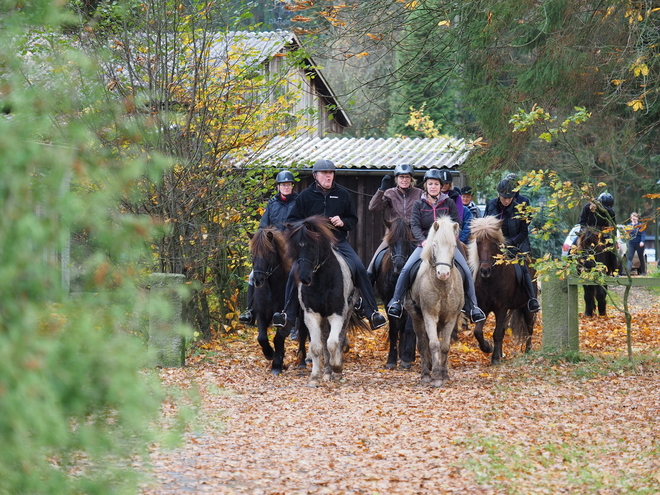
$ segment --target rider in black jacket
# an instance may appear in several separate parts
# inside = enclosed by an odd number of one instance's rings
[[[380,328],[388,322],[383,315],[379,313],[370,278],[362,262],[348,242],[348,232],[357,226],[358,219],[356,210],[351,197],[347,190],[334,182],[335,174],[335,165],[329,160],[317,160],[312,169],[315,181],[298,196],[287,220],[289,222],[299,221],[314,215],[321,215],[328,218],[329,223],[335,228],[334,233],[337,240],[336,248],[344,257],[349,258],[356,269],[356,285],[360,290],[362,307],[359,308],[369,320],[372,329]],[[273,325],[278,326],[284,326],[288,323],[293,324],[293,321],[288,321],[288,315],[297,314],[297,298],[294,293],[296,289],[294,267],[290,273],[286,289],[286,301],[284,310],[280,313],[275,313],[273,317]]]
[[[502,232],[507,241],[507,246],[512,254],[530,253],[530,246],[528,224],[525,220],[517,217],[516,205],[520,204],[515,201],[514,183],[508,179],[504,179],[497,185],[498,197],[490,201],[487,205],[485,211],[485,216],[490,215],[502,220]],[[536,312],[540,310],[540,305],[536,297],[536,293],[527,267],[523,264],[522,268],[523,284],[528,295],[528,309],[532,312]]]

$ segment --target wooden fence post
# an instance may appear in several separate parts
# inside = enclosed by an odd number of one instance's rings
[[[542,281],[542,315],[543,331],[542,346],[544,351],[551,352],[562,352],[568,350],[579,351],[579,343],[577,305],[577,285],[569,283],[567,279],[561,280],[557,277],[551,277],[546,281]]]
[[[148,342],[151,366],[174,367],[181,367],[185,365],[185,340],[180,331],[182,320],[183,302],[179,289],[185,281],[185,276],[181,274],[153,273],[150,277],[149,330],[149,338]]]

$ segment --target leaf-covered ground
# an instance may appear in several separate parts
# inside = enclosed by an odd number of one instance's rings
[[[289,370],[279,377],[272,376],[252,332],[210,343],[189,358],[187,368],[162,370],[162,379],[167,385],[187,387],[195,383],[202,396],[201,429],[187,434],[183,445],[172,451],[154,448],[152,480],[142,488],[145,495],[190,493],[301,494],[421,494],[462,493],[485,494],[588,493],[599,494],[660,494],[660,334],[660,307],[657,292],[640,288],[633,291],[633,348],[644,359],[633,368],[625,361],[626,335],[623,317],[612,310],[610,317],[581,319],[581,361],[572,363],[535,353],[523,356],[514,341],[506,341],[504,365],[490,368],[488,358],[479,351],[471,334],[465,331],[451,349],[450,381],[444,389],[431,389],[420,384],[418,362],[411,371],[384,370],[387,344],[385,331],[356,336],[345,361],[344,380],[314,389],[307,388],[308,371]],[[541,349],[541,327],[534,338],[534,349]],[[287,347],[287,356],[291,361],[294,347]]]

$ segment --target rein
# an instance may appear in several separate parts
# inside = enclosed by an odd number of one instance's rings
[[[270,277],[281,265],[279,262],[278,264],[273,267],[272,267],[267,271],[253,269],[254,274],[263,274],[266,278],[270,278]]]

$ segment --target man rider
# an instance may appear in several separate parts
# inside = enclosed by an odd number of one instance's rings
[[[356,285],[359,289],[362,296],[362,308],[360,308],[368,318],[371,328],[376,329],[385,325],[387,321],[383,315],[379,313],[372,286],[369,276],[362,262],[348,242],[348,232],[357,226],[358,219],[355,207],[349,192],[343,187],[335,183],[335,166],[333,162],[322,158],[314,164],[312,169],[315,180],[310,186],[300,193],[296,199],[295,204],[288,216],[287,222],[299,221],[315,215],[321,215],[327,218],[330,224],[334,227],[333,231],[337,242],[336,249],[344,256],[350,260],[356,269]],[[285,307],[282,312],[273,314],[273,324],[278,327],[293,323],[288,316],[296,314],[298,301],[296,293],[295,272],[295,267],[291,271],[287,282]]]

